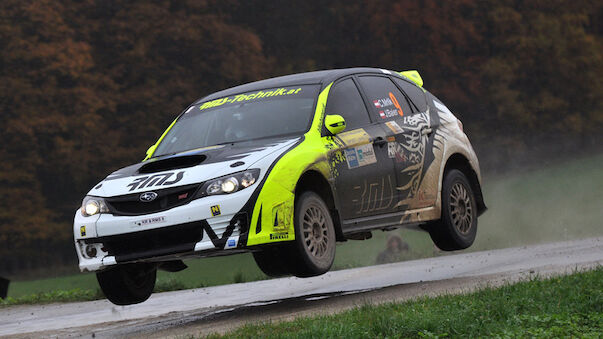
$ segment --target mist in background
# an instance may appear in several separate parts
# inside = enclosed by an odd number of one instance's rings
[[[110,172],[141,160],[149,147],[182,109],[198,98],[224,88],[269,77],[312,70],[360,66],[379,67],[394,70],[418,69],[425,80],[425,87],[442,100],[461,119],[481,162],[485,200],[489,210],[479,219],[478,236],[470,251],[603,235],[603,195],[603,4],[599,1],[421,1],[290,1],[286,2],[248,1],[131,1],[109,0],[24,1],[6,0],[0,3],[0,206],[0,277],[40,277],[76,272],[77,264],[72,242],[72,218],[86,192]],[[373,264],[391,234],[399,234],[411,247],[405,259],[440,255],[425,232],[399,230],[391,232],[374,232],[373,240],[349,241],[338,246],[336,268]]]

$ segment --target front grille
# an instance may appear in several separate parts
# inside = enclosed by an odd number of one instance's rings
[[[141,193],[129,194],[105,199],[111,213],[117,215],[127,215],[132,216],[152,213],[164,211],[169,209],[189,203],[193,198],[200,185],[196,184],[160,190],[151,191],[157,193],[157,197],[152,201],[148,202],[144,202],[140,200]]]
[[[109,255],[115,256],[117,262],[124,262],[132,260],[148,258],[178,253],[183,253],[193,251],[196,243],[202,240],[203,236],[203,229],[206,224],[204,220],[200,221],[149,230],[130,233],[119,235],[103,237],[95,240],[102,242]]]

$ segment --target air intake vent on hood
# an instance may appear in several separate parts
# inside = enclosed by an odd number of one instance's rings
[[[183,156],[153,161],[151,161],[141,167],[138,172],[142,174],[147,173],[152,173],[176,169],[192,167],[197,165],[201,163],[206,159],[206,155],[190,155],[188,156]]]

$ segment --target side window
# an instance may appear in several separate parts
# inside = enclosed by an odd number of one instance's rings
[[[351,130],[365,125],[371,123],[363,101],[357,88],[352,79],[346,79],[336,84],[330,91],[329,98],[326,107],[326,114],[337,114],[342,116],[346,122],[346,130]]]
[[[420,88],[413,84],[409,83],[409,82],[398,78],[394,78],[394,80],[403,91],[407,94],[410,99],[416,106],[420,112],[425,112],[427,109],[427,105],[425,93]]]
[[[405,97],[390,79],[385,77],[371,76],[361,76],[359,79],[360,84],[364,91],[369,101],[369,105],[371,106],[371,115],[375,117],[375,120],[389,120],[413,113]]]

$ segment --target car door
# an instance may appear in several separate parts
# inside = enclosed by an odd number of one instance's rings
[[[394,162],[388,157],[386,136],[382,127],[377,124],[371,123],[365,103],[358,89],[355,81],[351,76],[335,83],[330,91],[326,106],[326,114],[338,114],[344,117],[346,124],[346,129],[332,138],[335,147],[329,151],[332,168],[336,197],[338,201],[340,216],[344,220],[373,216],[391,211],[395,206],[397,198],[397,193],[395,189]]]
[[[396,178],[398,198],[396,205],[397,211],[406,211],[415,209],[419,190],[424,174],[426,140],[430,132],[430,121],[428,116],[418,111],[411,102],[407,95],[398,88],[389,76],[383,75],[364,75],[358,77],[359,83],[369,102],[371,115],[375,119],[379,120],[386,131],[388,155],[393,161],[395,169],[392,173]]]

